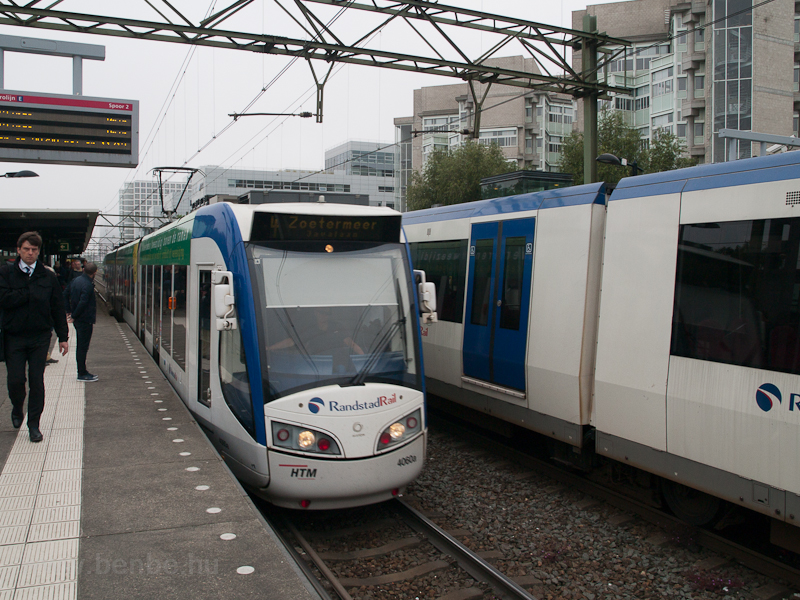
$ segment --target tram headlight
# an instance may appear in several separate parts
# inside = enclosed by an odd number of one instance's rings
[[[418,409],[413,412],[402,417],[385,428],[378,437],[377,451],[381,451],[405,442],[416,436],[421,430],[421,410]]]
[[[312,447],[315,442],[315,438],[314,434],[310,431],[306,430],[301,432],[298,436],[298,445],[302,448],[306,449]]]
[[[272,438],[270,444],[271,448],[304,453],[323,454],[327,456],[342,456],[339,444],[331,434],[306,427],[275,421],[271,421]]]

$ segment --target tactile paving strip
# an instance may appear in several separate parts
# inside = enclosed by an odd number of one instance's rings
[[[0,475],[0,600],[24,600],[43,599],[76,600],[77,594],[78,553],[79,548],[81,484],[83,461],[83,428],[85,401],[84,385],[76,381],[75,342],[74,329],[71,325],[70,352],[45,370],[46,402],[39,426],[45,439],[38,444],[30,443],[26,423],[22,427]]]

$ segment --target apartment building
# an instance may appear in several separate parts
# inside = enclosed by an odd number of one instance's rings
[[[732,153],[742,159],[759,153],[759,144],[718,137],[718,131],[723,128],[787,136],[798,135],[800,107],[800,15],[794,0],[780,0],[754,5],[753,0],[723,0],[679,2],[675,0],[628,0],[609,4],[589,5],[586,10],[573,12],[573,28],[580,29],[585,14],[596,15],[598,30],[633,42],[633,46],[617,55],[599,74],[599,78],[633,90],[630,95],[617,95],[604,102],[610,109],[623,112],[627,123],[639,129],[644,144],[649,143],[655,130],[661,127],[673,132],[684,142],[687,154],[704,163],[725,161]],[[577,127],[582,128],[582,100],[578,109]],[[573,54],[573,66],[580,68],[580,53]]]

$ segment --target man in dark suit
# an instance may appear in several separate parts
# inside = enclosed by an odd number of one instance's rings
[[[77,366],[77,380],[83,382],[92,382],[98,380],[98,376],[89,373],[86,367],[86,359],[96,317],[96,304],[94,284],[94,278],[98,268],[93,262],[86,262],[82,275],[72,281],[65,291],[65,299],[68,321],[73,323],[77,336],[76,358]]]
[[[26,382],[25,369],[27,363],[29,384],[28,405],[28,421],[29,437],[32,442],[40,442],[43,438],[39,426],[45,398],[44,373],[50,341],[50,331],[54,328],[58,337],[61,354],[65,356],[68,351],[68,329],[60,285],[55,274],[49,270],[38,259],[43,239],[35,232],[28,232],[21,235],[17,244],[18,257],[13,263],[0,266],[0,307],[3,311],[2,323],[4,335],[8,393],[12,406],[12,423],[15,428],[21,427],[24,416],[23,409],[26,393]]]

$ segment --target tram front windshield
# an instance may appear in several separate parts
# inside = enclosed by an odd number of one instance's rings
[[[420,368],[416,351],[416,317],[411,311],[413,298],[405,247],[400,244],[371,244],[351,243],[339,246],[332,252],[295,241],[265,245],[249,244],[249,251],[260,324],[259,328],[265,396],[265,403],[301,390],[329,385],[352,386],[375,382],[381,382],[421,389]]]

